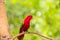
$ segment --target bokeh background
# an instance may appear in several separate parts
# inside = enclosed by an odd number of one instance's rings
[[[7,13],[8,20],[10,29],[11,30],[11,34],[14,36],[19,33],[19,30],[23,22],[23,20],[27,17],[25,16],[32,15],[33,16],[33,20],[32,18],[30,25],[31,23],[31,25],[28,31],[37,32],[43,34],[43,35],[48,37],[55,38],[55,40],[60,40],[60,0],[5,0],[5,5]],[[44,39],[34,34],[25,34],[24,40],[42,40]],[[16,40],[17,40],[17,39],[16,38]]]

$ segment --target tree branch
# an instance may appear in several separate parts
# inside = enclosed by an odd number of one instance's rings
[[[15,40],[15,38],[24,34],[35,34],[48,40],[54,40],[51,38],[47,38],[49,37],[44,36],[41,34],[34,32],[23,32],[19,34],[17,34],[14,38],[13,36],[13,40]]]

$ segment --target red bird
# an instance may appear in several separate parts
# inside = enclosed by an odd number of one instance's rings
[[[30,26],[30,20],[32,19],[32,15],[30,15],[26,17],[23,23],[21,29],[20,27],[20,32],[18,33],[21,33],[27,31]],[[18,36],[18,40],[23,40],[24,34],[20,36]]]

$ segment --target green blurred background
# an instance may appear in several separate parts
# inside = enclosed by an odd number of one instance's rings
[[[37,32],[42,34],[48,37],[55,38],[55,40],[60,40],[60,0],[5,0],[5,4],[8,18],[9,26],[10,26],[11,34],[14,36],[19,33],[19,30],[23,22],[23,20],[27,17],[25,16],[32,15],[33,16],[33,20],[32,18],[30,25],[31,23],[31,25],[28,31]],[[42,40],[44,39],[36,35],[32,34],[26,34],[24,38],[24,40]],[[17,40],[17,39],[16,38],[16,40]]]

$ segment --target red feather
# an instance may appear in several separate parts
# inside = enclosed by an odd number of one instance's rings
[[[32,18],[32,16],[30,15],[26,17],[23,24],[22,25],[21,29],[20,27],[20,32],[18,33],[22,33],[23,31],[27,31],[30,26],[30,21]],[[19,40],[23,40],[24,35],[22,35],[18,37]]]

